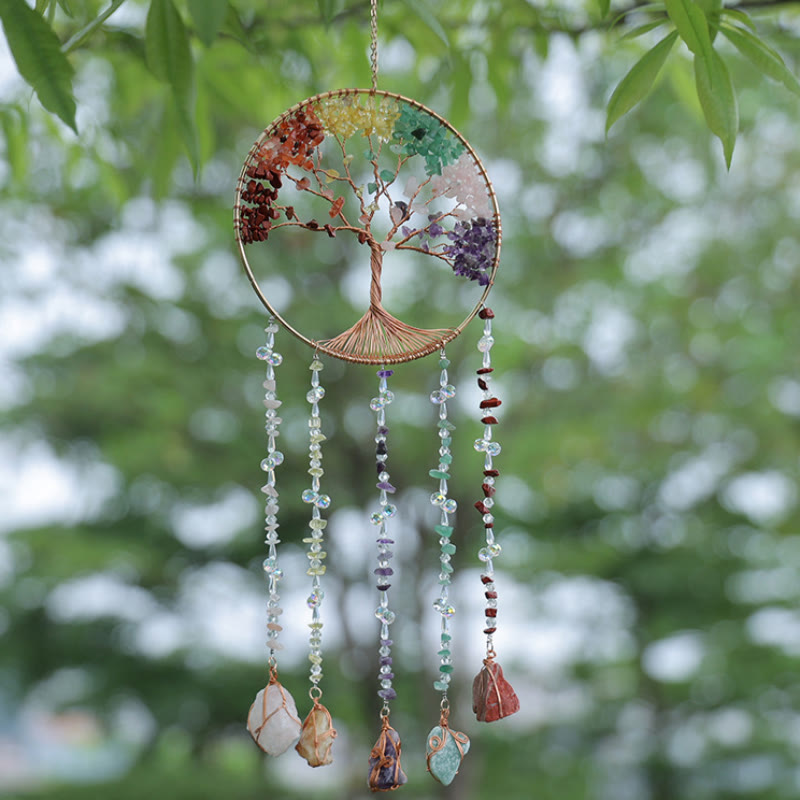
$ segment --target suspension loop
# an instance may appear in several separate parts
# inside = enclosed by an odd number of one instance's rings
[[[319,686],[315,685],[309,689],[309,696],[314,702],[315,705],[317,705],[323,694],[322,690]]]
[[[387,722],[389,718],[390,714],[390,709],[389,705],[387,701],[385,701],[379,715],[381,719]]]
[[[371,0],[370,15],[370,31],[371,37],[370,56],[372,79],[372,90],[373,94],[377,90],[378,68],[378,44],[377,13],[377,0]]]

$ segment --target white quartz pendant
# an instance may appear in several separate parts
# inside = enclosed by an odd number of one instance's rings
[[[300,737],[302,724],[299,718],[295,702],[287,690],[278,681],[272,681],[257,694],[248,714],[247,728],[255,741],[263,751],[272,756],[280,755],[296,744]]]

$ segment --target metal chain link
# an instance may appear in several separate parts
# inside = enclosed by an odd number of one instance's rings
[[[377,0],[371,0],[371,16],[370,23],[371,39],[370,56],[372,76],[372,91],[377,91],[378,65],[378,48],[377,9]]]

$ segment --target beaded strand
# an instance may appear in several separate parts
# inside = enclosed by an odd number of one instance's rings
[[[494,579],[494,558],[500,555],[502,548],[495,540],[494,529],[494,517],[491,512],[494,505],[495,481],[500,472],[494,468],[493,458],[501,453],[501,445],[493,440],[492,429],[498,422],[492,411],[503,403],[494,396],[490,387],[490,376],[493,371],[491,364],[491,350],[494,344],[492,333],[492,321],[494,314],[491,309],[485,307],[479,312],[479,316],[484,322],[483,334],[478,343],[478,350],[483,354],[482,367],[477,370],[477,383],[482,392],[482,399],[479,406],[483,414],[481,421],[484,426],[483,436],[474,442],[474,449],[485,454],[482,488],[484,498],[475,503],[475,507],[482,517],[485,533],[485,546],[478,551],[478,559],[485,564],[481,576],[486,600],[485,619],[485,628],[487,657],[494,656],[493,636],[497,629],[497,591]]]
[[[320,583],[320,577],[325,574],[326,568],[324,564],[327,554],[323,549],[324,530],[328,521],[321,518],[321,510],[329,508],[331,500],[328,495],[320,493],[320,480],[324,473],[322,466],[322,443],[327,439],[322,431],[318,402],[325,397],[325,390],[320,384],[319,374],[324,364],[315,356],[311,363],[311,388],[306,395],[306,400],[312,405],[309,420],[309,466],[308,473],[311,477],[311,487],[302,493],[302,501],[312,506],[312,516],[309,522],[310,536],[303,539],[303,543],[308,545],[307,557],[310,562],[306,574],[312,577],[312,587],[306,602],[312,613],[309,640],[310,681],[312,685],[311,694],[315,700],[322,696],[318,685],[322,677],[322,633],[323,625],[320,608],[325,595]]]
[[[456,547],[451,541],[453,530],[449,517],[457,508],[456,500],[448,497],[448,482],[452,460],[450,448],[452,441],[451,433],[456,427],[448,421],[447,400],[456,396],[455,387],[449,383],[447,368],[450,363],[442,349],[439,364],[441,370],[438,388],[431,393],[430,400],[439,409],[438,432],[440,441],[438,468],[429,470],[429,476],[439,480],[439,489],[431,495],[430,502],[441,510],[441,517],[434,529],[439,538],[440,551],[439,596],[433,603],[433,607],[441,615],[440,650],[437,654],[440,658],[439,675],[433,685],[436,690],[442,692],[442,702],[447,703],[447,693],[453,670],[450,644],[452,639],[449,621],[457,611],[449,600],[449,590],[453,568],[450,563],[452,555],[456,552]]]
[[[376,618],[381,622],[379,656],[379,675],[380,689],[377,694],[383,701],[382,716],[388,716],[390,701],[397,697],[392,684],[393,677],[391,650],[393,642],[390,638],[389,627],[395,620],[396,615],[389,607],[388,591],[391,585],[389,579],[394,573],[389,564],[394,555],[390,548],[395,542],[389,537],[388,519],[396,515],[396,506],[390,503],[387,495],[395,493],[395,489],[389,481],[387,438],[389,430],[386,424],[385,408],[394,400],[394,395],[388,388],[388,379],[393,374],[392,370],[382,369],[377,372],[379,380],[379,394],[370,401],[370,407],[376,414],[377,432],[375,437],[376,447],[376,467],[378,480],[376,487],[379,491],[380,510],[371,515],[370,520],[378,529],[378,539],[377,566],[374,571],[377,588],[380,594],[379,604],[375,611]]]
[[[494,314],[490,308],[484,306],[479,312],[479,316],[484,322],[483,333],[478,343],[478,349],[483,355],[482,366],[477,371],[477,384],[483,395],[479,405],[482,415],[481,421],[484,426],[483,436],[474,442],[474,449],[484,454],[484,465],[482,486],[483,498],[474,504],[481,517],[485,534],[485,544],[478,552],[478,558],[484,564],[481,576],[486,601],[485,616],[486,656],[483,662],[483,667],[473,682],[473,709],[479,722],[492,722],[516,713],[520,707],[519,700],[511,685],[504,677],[502,667],[495,661],[496,655],[493,638],[497,630],[498,595],[495,581],[494,560],[501,552],[501,546],[495,541],[493,508],[495,503],[495,480],[500,472],[494,467],[493,458],[501,453],[501,445],[493,439],[492,428],[499,422],[492,412],[502,404],[490,388],[490,376],[494,370],[491,364],[491,350],[494,344],[492,333],[492,321]]]
[[[272,316],[266,329],[266,344],[256,350],[256,357],[266,363],[266,377],[264,383],[265,429],[267,436],[267,456],[260,462],[261,469],[267,473],[267,480],[260,490],[266,496],[265,509],[265,542],[268,546],[268,554],[262,565],[268,579],[269,600],[267,606],[267,642],[270,666],[275,667],[276,653],[284,648],[278,640],[282,628],[279,619],[284,610],[280,607],[279,583],[283,576],[283,570],[279,567],[277,549],[279,543],[277,515],[279,511],[279,496],[276,484],[275,470],[284,460],[284,454],[277,449],[276,440],[279,435],[279,427],[282,421],[277,412],[281,405],[277,395],[275,368],[281,365],[283,358],[280,353],[274,351],[274,335],[279,329]]]

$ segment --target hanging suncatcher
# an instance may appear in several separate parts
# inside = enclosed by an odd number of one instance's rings
[[[492,311],[485,303],[498,270],[501,230],[497,201],[485,169],[471,146],[447,121],[414,100],[377,89],[377,43],[376,0],[371,0],[372,89],[345,89],[317,95],[290,108],[267,127],[250,150],[237,183],[234,216],[235,233],[244,269],[270,317],[257,357],[265,363],[264,397],[267,453],[262,462],[267,554],[263,566],[268,581],[267,628],[269,680],[250,708],[247,727],[260,748],[274,757],[293,747],[313,767],[331,763],[335,731],[329,711],[322,703],[323,625],[326,514],[332,503],[323,483],[323,359],[327,357],[377,366],[377,393],[369,402],[375,421],[376,498],[370,520],[375,529],[378,638],[377,673],[381,731],[368,759],[368,783],[373,792],[394,790],[408,780],[401,766],[401,738],[390,724],[391,704],[395,697],[391,629],[396,617],[390,598],[396,508],[389,462],[389,409],[395,397],[389,385],[395,365],[438,353],[438,371],[430,398],[438,413],[433,460],[431,501],[440,515],[432,533],[438,541],[438,595],[431,601],[441,619],[435,688],[441,695],[439,719],[427,738],[427,769],[443,785],[452,782],[470,743],[466,735],[450,728],[448,691],[454,671],[450,621],[456,611],[448,595],[453,573],[456,502],[448,492],[453,473],[452,425],[448,404],[457,391],[450,382],[445,348],[478,315],[483,324],[477,345],[481,358],[476,379],[482,394],[478,409],[483,432],[473,446],[483,457],[479,499],[475,503],[486,538],[477,552],[486,604],[483,628],[487,654],[473,685],[473,709],[479,721],[492,722],[517,712],[519,703],[496,658],[494,639],[498,623],[498,596],[493,561],[502,551],[494,535],[495,458],[502,448],[492,435],[500,402],[491,389]],[[278,676],[283,611],[280,606],[279,489],[275,474],[285,459],[277,444],[281,419],[276,370],[284,360],[274,347],[281,326],[311,347],[308,430],[308,486],[298,499],[309,508],[307,547],[309,587],[309,711],[304,720]],[[272,305],[259,283],[252,253],[269,248],[268,239],[284,230],[301,230],[318,237],[352,236],[370,257],[369,308],[350,329],[326,338],[309,338],[291,326]],[[455,281],[473,281],[479,296],[470,313],[457,326],[425,328],[407,324],[383,309],[383,262],[411,257],[428,262],[427,269],[453,272]]]

